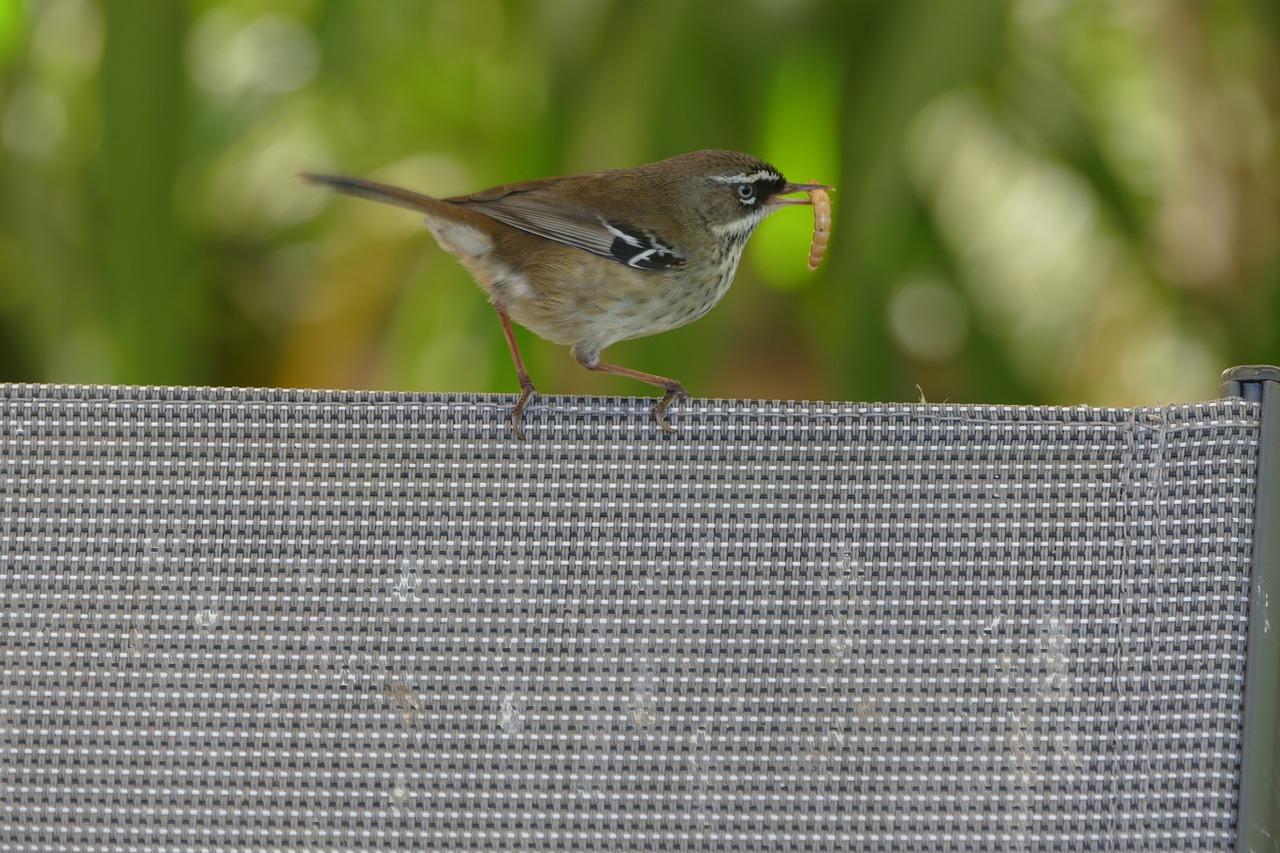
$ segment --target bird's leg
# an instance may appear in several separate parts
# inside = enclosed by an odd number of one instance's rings
[[[511,413],[511,422],[514,435],[521,441],[525,440],[522,428],[523,411],[536,391],[525,367],[517,346],[509,318],[503,310],[495,306],[518,376],[521,393]]]
[[[675,400],[690,397],[679,381],[612,364],[599,361],[598,356],[591,358],[579,354],[575,351],[574,356],[586,369],[634,379],[665,389],[665,393],[652,409],[653,416],[658,425],[667,433],[675,433],[674,428],[666,421],[666,410]]]

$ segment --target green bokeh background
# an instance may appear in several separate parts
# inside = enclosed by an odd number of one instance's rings
[[[515,180],[637,164],[708,146],[743,149],[771,161],[794,180],[823,180],[838,186],[831,250],[817,275],[804,268],[812,221],[804,209],[784,210],[756,232],[731,293],[709,317],[680,330],[611,347],[608,360],[681,379],[698,396],[1134,405],[1214,397],[1219,370],[1236,363],[1280,362],[1280,4],[1270,0],[464,0],[0,0],[0,380],[514,392],[517,385],[495,316],[467,276],[408,212],[328,196],[295,181],[296,171],[333,171],[395,182],[432,194],[454,194]],[[568,351],[519,332],[533,379],[545,393],[651,394],[645,385],[583,372]]]

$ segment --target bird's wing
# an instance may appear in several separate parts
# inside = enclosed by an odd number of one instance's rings
[[[637,269],[661,270],[682,266],[686,259],[679,249],[647,230],[621,221],[617,221],[567,201],[552,189],[556,183],[554,179],[499,187],[469,196],[454,198],[448,201],[529,233],[592,253]]]

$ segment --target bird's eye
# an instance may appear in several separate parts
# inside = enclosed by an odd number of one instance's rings
[[[756,194],[756,189],[753,183],[742,183],[737,185],[736,192],[741,200],[750,200],[754,198]]]

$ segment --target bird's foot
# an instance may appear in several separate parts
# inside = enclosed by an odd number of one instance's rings
[[[680,383],[672,381],[672,385],[666,386],[666,391],[662,398],[656,403],[652,411],[653,417],[659,427],[669,434],[673,434],[677,431],[669,423],[666,418],[666,412],[669,406],[677,400],[686,399],[690,396]]]
[[[510,418],[513,434],[519,441],[526,441],[522,426],[524,410],[532,398],[536,394],[536,390],[531,381],[523,380],[521,384],[521,393],[511,412]]]

